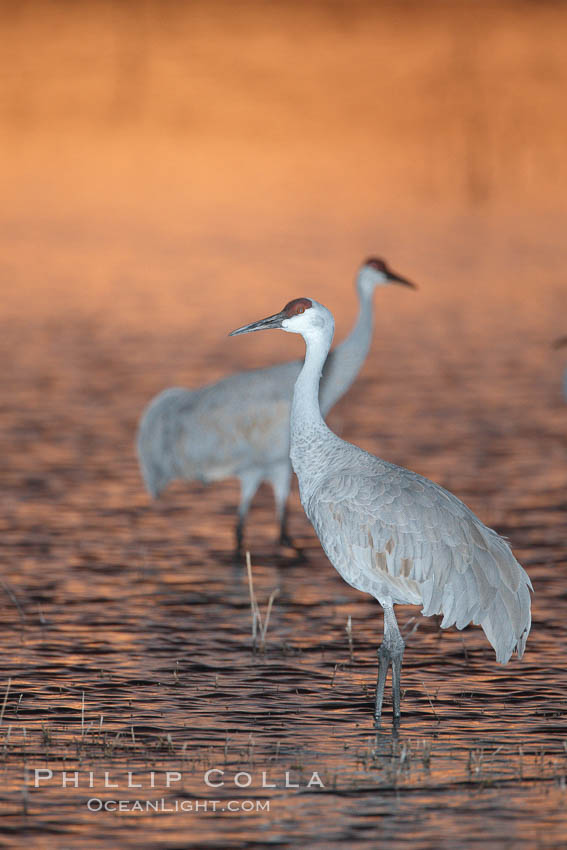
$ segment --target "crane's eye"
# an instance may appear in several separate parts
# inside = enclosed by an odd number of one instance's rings
[[[295,299],[287,303],[282,312],[285,314],[286,318],[290,318],[296,315],[304,313],[306,309],[308,309],[312,306],[312,302],[308,299],[304,298]]]

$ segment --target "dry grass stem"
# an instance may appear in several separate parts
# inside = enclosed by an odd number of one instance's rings
[[[254,590],[251,563],[250,552],[246,551],[246,561],[248,580],[250,599],[252,623],[252,641],[253,649],[256,650],[257,646],[257,638],[259,632],[259,647],[262,652],[265,650],[266,637],[271,613],[274,601],[279,594],[279,588],[274,589],[271,594],[268,601],[265,620],[263,622],[262,617],[256,598]]]
[[[2,723],[4,714],[11,685],[12,678],[9,678],[8,681],[1,710],[0,711],[0,726]]]

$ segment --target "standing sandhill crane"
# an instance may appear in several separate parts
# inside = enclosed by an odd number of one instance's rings
[[[289,424],[293,387],[302,366],[301,359],[264,369],[241,372],[196,390],[169,388],[160,393],[149,403],[141,418],[137,440],[138,456],[145,484],[152,497],[156,498],[169,482],[176,479],[200,480],[206,483],[234,476],[240,478],[241,492],[236,529],[236,556],[241,555],[244,524],[252,500],[262,481],[268,481],[273,487],[281,545],[293,545],[286,531],[286,505],[291,483],[291,466],[289,456]],[[357,273],[356,287],[360,305],[357,321],[351,333],[328,358],[321,387],[321,406],[324,416],[348,389],[356,377],[367,355],[371,341],[373,321],[372,298],[376,286],[388,284],[414,285],[391,270],[382,259],[366,260]]]
[[[530,628],[530,579],[514,557],[506,541],[482,523],[458,498],[433,482],[409,470],[384,461],[339,438],[326,425],[321,414],[318,393],[321,372],[332,341],[334,326],[332,313],[312,299],[302,298],[289,302],[281,312],[231,332],[237,334],[271,328],[302,334],[306,344],[306,360],[294,387],[291,420],[291,461],[299,482],[301,502],[331,563],[348,584],[375,597],[384,610],[384,640],[378,652],[379,664],[375,709],[376,724],[380,722],[386,677],[390,663],[392,667],[393,712],[395,723],[400,715],[400,683],[404,641],[398,627],[393,606],[397,604],[420,604],[424,615],[444,614],[441,626],[463,628],[470,622],[481,625],[500,663],[506,663],[515,649],[521,658]]]

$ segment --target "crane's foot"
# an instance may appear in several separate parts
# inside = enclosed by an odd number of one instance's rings
[[[235,529],[235,546],[233,552],[233,563],[242,563],[244,559],[244,516],[240,515],[239,514]]]
[[[232,553],[232,561],[234,565],[243,564],[245,560],[245,556],[244,552],[240,547],[236,547]]]
[[[385,732],[389,737],[397,738],[398,737],[401,725],[401,717],[392,716],[391,732],[388,733],[386,729]],[[375,719],[373,728],[377,733],[382,731],[384,728],[381,718]]]
[[[287,532],[282,532],[278,540],[279,545],[283,547],[293,549],[298,552],[302,551],[300,547],[296,544]]]
[[[280,533],[278,543],[281,547],[294,550],[298,559],[302,561],[308,561],[307,557],[303,549],[294,542],[287,529],[287,512],[284,512],[280,527]]]
[[[232,562],[234,566],[239,566],[245,564],[245,554],[242,548],[236,547],[232,553]]]
[[[308,558],[303,548],[296,544],[287,532],[282,532],[278,540],[278,543],[281,547],[291,549],[294,551],[298,560],[307,562]]]

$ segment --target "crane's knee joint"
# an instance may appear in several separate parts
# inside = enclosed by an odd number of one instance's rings
[[[390,642],[383,641],[378,650],[378,654],[379,658],[397,659],[401,659],[404,653],[405,647],[403,640],[394,640]]]

